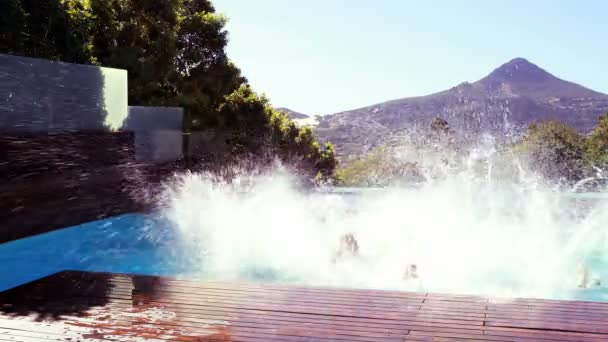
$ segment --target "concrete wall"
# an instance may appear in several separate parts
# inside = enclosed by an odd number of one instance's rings
[[[37,59],[0,55],[0,180],[0,243],[94,220],[129,212],[144,210],[152,205],[147,191],[144,197],[138,193],[147,186],[153,190],[160,187],[154,185],[174,171],[177,166],[174,162],[183,156],[183,110],[179,108],[127,107],[127,72],[122,70],[54,62]]]
[[[127,72],[122,70],[85,65],[55,62],[39,59],[13,56],[0,54],[0,133],[54,133],[80,131],[105,131],[118,129],[128,114],[127,107],[128,103]]]
[[[124,122],[122,129],[127,131],[131,131],[135,133],[135,158],[137,162],[148,163],[159,163],[173,161],[183,158],[184,139],[183,132],[183,109],[176,107],[152,107],[130,106],[128,118]]]

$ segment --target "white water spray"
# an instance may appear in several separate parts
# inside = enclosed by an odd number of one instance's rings
[[[492,180],[498,170],[490,162],[493,152],[485,154],[481,151],[471,154],[488,162],[487,172],[480,178],[467,169],[428,182],[417,188],[392,188],[353,195],[303,192],[297,189],[289,173],[281,171],[255,176],[243,174],[233,182],[223,182],[205,174],[184,174],[167,188],[168,207],[165,212],[182,238],[184,251],[198,261],[199,268],[193,271],[198,276],[215,279],[261,279],[312,285],[492,295],[500,297],[577,298],[577,266],[582,261],[587,264],[593,277],[602,277],[608,284],[608,275],[599,265],[608,265],[608,206],[600,201],[582,214],[575,201],[539,184],[514,160],[513,170],[519,170],[518,182]],[[331,262],[342,235],[353,232],[361,249],[358,257],[336,263]],[[403,272],[412,264],[417,266],[418,279],[404,282]],[[608,297],[594,297],[595,300],[608,300]]]

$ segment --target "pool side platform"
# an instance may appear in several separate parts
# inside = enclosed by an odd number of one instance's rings
[[[392,341],[608,341],[608,303],[523,299],[501,300],[482,297],[441,294],[306,287],[260,283],[230,282],[196,282],[160,277],[67,271],[0,293],[0,341],[244,341],[266,342],[289,341]]]

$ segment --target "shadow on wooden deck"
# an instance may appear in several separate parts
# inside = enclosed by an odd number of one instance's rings
[[[62,272],[48,277],[42,282],[35,282],[23,285],[7,291],[0,293],[0,311],[5,316],[34,316],[38,321],[47,320],[61,320],[63,315],[80,315],[95,306],[102,306],[108,303],[108,296],[115,286],[110,282],[111,276],[106,274],[95,274]]]
[[[583,302],[525,299],[495,299],[473,296],[290,286],[269,284],[217,282],[210,281],[201,283],[158,277],[76,272],[63,272],[0,294],[0,340],[21,341],[144,341],[152,339],[156,341],[315,341],[322,342],[387,341],[391,342],[412,341],[583,341],[587,342],[608,341],[608,303]]]

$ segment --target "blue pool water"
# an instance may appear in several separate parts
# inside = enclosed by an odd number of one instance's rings
[[[0,291],[5,290],[65,270],[72,270],[189,277],[200,277],[199,270],[203,260],[198,260],[188,253],[170,224],[157,216],[140,214],[125,215],[88,223],[0,245]],[[572,299],[596,301],[608,301],[608,289],[605,285],[608,274],[604,274],[602,287],[582,290],[575,289],[565,297],[555,299]],[[274,281],[273,276],[267,272],[260,273],[251,269],[244,277]],[[601,266],[602,259],[591,260],[591,266],[597,270],[607,270]]]
[[[156,275],[175,275],[186,272],[190,261],[179,253],[175,239],[168,225],[160,219],[151,215],[130,214],[97,221],[3,244],[0,245],[0,291],[64,270],[75,270]]]

